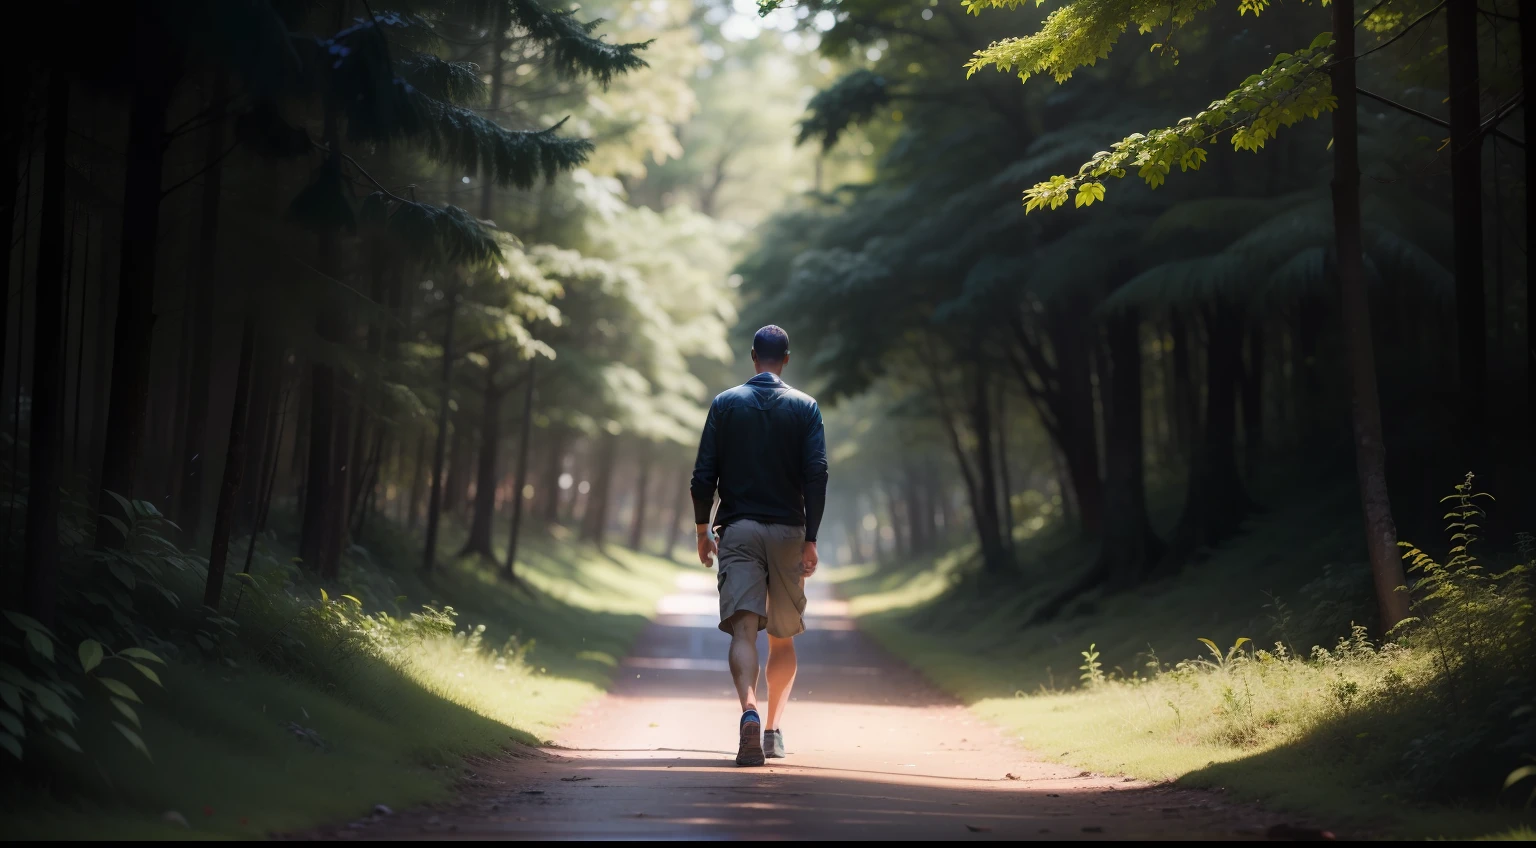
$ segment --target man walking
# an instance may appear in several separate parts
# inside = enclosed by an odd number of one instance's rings
[[[771,324],[755,333],[751,354],[756,376],[714,398],[702,435],[691,483],[700,562],[709,568],[712,555],[719,560],[720,629],[730,635],[729,666],[742,708],[737,765],[760,766],[767,757],[785,757],[785,746],[780,724],[797,671],[794,637],[804,631],[804,580],[815,572],[818,562],[816,539],[825,503],[827,467],[823,422],[815,399],[786,385],[780,377],[789,358],[789,339],[785,330]],[[757,709],[758,656],[756,634],[768,630],[769,657],[767,664],[768,704],[766,726]],[[721,500],[712,529],[709,515],[717,489]]]

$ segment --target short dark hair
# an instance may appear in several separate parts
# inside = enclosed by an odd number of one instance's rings
[[[781,362],[789,353],[789,338],[787,332],[776,325],[768,325],[758,330],[754,336],[752,348],[759,361],[774,362]]]

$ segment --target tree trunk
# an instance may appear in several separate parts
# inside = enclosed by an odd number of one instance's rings
[[[1252,504],[1242,483],[1235,458],[1237,389],[1240,380],[1244,331],[1242,318],[1231,305],[1219,304],[1207,310],[1207,398],[1204,426],[1193,447],[1185,504],[1170,550],[1170,566],[1175,566],[1201,548],[1218,544],[1233,536],[1252,509]]]
[[[163,26],[146,7],[136,14],[134,87],[131,99],[125,157],[119,283],[113,345],[112,370],[98,512],[97,546],[104,547],[121,545],[122,535],[104,519],[121,511],[109,492],[131,499],[136,483],[149,391],[154,320],[154,302],[162,184],[165,124],[177,72],[172,46],[163,43]]]
[[[636,551],[642,550],[647,508],[652,446],[647,440],[640,445],[638,460],[639,466],[635,494],[635,503],[629,537],[629,548]]]
[[[867,561],[862,546],[860,534],[861,530],[861,521],[856,509],[847,514],[844,524],[845,532],[847,536],[851,560],[851,564],[861,564]]]
[[[1198,419],[1198,399],[1195,394],[1191,358],[1191,339],[1188,327],[1182,315],[1175,309],[1170,316],[1170,334],[1173,341],[1172,361],[1173,365],[1173,381],[1172,400],[1174,411],[1173,417],[1177,455],[1187,462],[1191,459],[1194,439],[1195,423]]]
[[[1101,585],[1112,591],[1132,588],[1145,580],[1165,550],[1153,529],[1146,510],[1140,326],[1139,315],[1132,309],[1108,317],[1104,330],[1108,353],[1103,383],[1105,394],[1105,449],[1104,521],[1099,554],[1094,564],[1034,610],[1031,624],[1054,619],[1072,599]]]
[[[1461,438],[1467,460],[1478,471],[1486,470],[1487,454],[1483,447],[1486,436],[1486,321],[1484,297],[1481,146],[1482,142],[1477,33],[1477,0],[1449,0],[1446,8],[1447,52],[1449,68],[1449,114],[1450,122],[1453,243],[1456,296]]]
[[[373,432],[372,443],[367,452],[359,477],[359,484],[352,500],[353,506],[351,525],[352,529],[352,538],[361,542],[368,520],[374,512],[380,508],[377,501],[378,495],[378,484],[383,458],[385,440],[383,427],[374,427]]]
[[[1262,322],[1255,320],[1249,328],[1247,366],[1242,380],[1241,393],[1244,437],[1244,462],[1247,482],[1252,487],[1255,483],[1263,452],[1263,392],[1264,370],[1264,331]]]
[[[552,424],[549,431],[549,443],[546,448],[546,461],[541,488],[542,520],[551,527],[558,523],[560,516],[560,495],[559,480],[562,473],[566,436],[566,431],[557,424]]]
[[[257,537],[266,527],[272,496],[279,470],[279,462],[286,429],[284,423],[292,391],[291,387],[282,393],[275,418],[275,425],[270,428],[267,443],[271,445],[270,451],[262,466],[265,476],[256,479],[259,490],[254,522],[251,526],[249,541],[241,573],[250,573]],[[284,381],[280,368],[277,379],[278,386],[280,390]],[[246,417],[250,421],[249,409]]]
[[[501,435],[501,421],[504,390],[496,386],[493,378],[499,369],[499,356],[493,353],[482,398],[482,415],[480,430],[476,491],[469,534],[459,556],[475,554],[494,560],[492,533],[495,511],[495,500],[497,480],[497,460]]]
[[[872,558],[875,563],[885,565],[888,561],[885,551],[883,530],[885,526],[881,520],[878,499],[872,490],[869,496],[869,516],[873,518],[875,524],[871,529],[871,546]],[[971,486],[973,523],[977,523],[976,514],[975,488]]]
[[[338,467],[347,461],[346,414],[338,415],[338,408],[346,403],[345,389],[333,365],[319,359],[312,364],[310,394],[311,400],[307,468],[299,549],[301,560],[324,576],[338,567],[340,529],[333,527],[343,511],[337,501],[346,497],[344,470]],[[338,104],[328,98],[324,106],[323,135],[329,154],[321,167],[339,172],[341,168],[341,147]],[[341,277],[337,256],[339,232],[327,224],[317,232],[316,256],[319,269],[334,280]],[[345,318],[332,303],[322,303],[316,322],[316,331],[326,345],[339,345],[345,341]],[[338,24],[345,7],[337,6]],[[346,184],[339,173],[335,176],[339,184]]]
[[[447,468],[442,499],[442,511],[451,514],[459,510],[464,501],[467,492],[470,462],[472,450],[463,428],[456,426],[451,429],[451,442],[447,462]]]
[[[895,482],[888,478],[880,482],[876,489],[877,496],[883,495],[887,519],[892,531],[892,546],[898,561],[910,558],[911,550],[909,528],[903,526],[900,514],[900,500]],[[999,547],[1002,547],[999,539]]]
[[[997,465],[992,442],[994,431],[988,395],[987,366],[978,356],[973,365],[974,371],[972,404],[970,410],[971,428],[977,439],[977,477],[976,496],[973,502],[984,566],[990,570],[1001,570],[1007,563],[1008,555],[1002,539],[996,476]]]
[[[235,501],[242,483],[251,378],[255,344],[255,323],[251,305],[246,304],[231,421],[221,486],[216,505],[204,600],[204,604],[213,609],[219,608],[234,516]]]
[[[427,436],[421,433],[418,437],[414,471],[408,497],[407,514],[405,524],[408,531],[414,532],[421,515],[422,509],[421,501],[426,489],[426,468]]]
[[[356,381],[346,374],[333,372],[337,389],[334,421],[332,430],[334,442],[331,451],[332,463],[336,466],[332,474],[330,494],[325,505],[325,519],[321,526],[323,551],[320,573],[327,579],[339,578],[340,556],[347,546],[350,527],[348,511],[350,504],[350,494],[357,471],[350,464],[352,424],[356,402]]]
[[[1534,275],[1528,265],[1526,272],[1526,365],[1527,399],[1526,407],[1528,444],[1532,450],[1536,450],[1536,288],[1531,282]],[[1521,74],[1525,93],[1536,92],[1536,16],[1521,14],[1519,22],[1519,30],[1521,46]],[[1525,192],[1526,250],[1527,263],[1536,245],[1536,192],[1528,188]],[[1536,109],[1527,105],[1523,110],[1524,139],[1536,139]],[[1524,150],[1525,172],[1528,176],[1536,172],[1536,148],[1528,141]],[[1536,501],[1533,501],[1529,514],[1536,512]]]
[[[676,547],[681,536],[685,520],[685,516],[691,509],[691,495],[685,488],[681,496],[674,499],[674,505],[668,525],[665,546],[662,552],[662,556],[668,559],[672,558]]]
[[[604,543],[608,527],[609,505],[611,498],[611,484],[616,457],[618,437],[610,435],[599,436],[600,443],[596,458],[596,465],[583,517],[581,537],[601,547]]]
[[[1337,62],[1331,73],[1339,104],[1333,115],[1334,159],[1333,198],[1344,333],[1352,384],[1352,417],[1361,500],[1365,517],[1367,545],[1383,633],[1408,616],[1409,596],[1397,588],[1406,584],[1387,490],[1385,460],[1369,302],[1364,279],[1361,236],[1356,79],[1356,64],[1352,61]],[[1353,0],[1334,0],[1333,17],[1338,56],[1355,56]]]
[[[333,489],[334,469],[333,455],[335,426],[336,382],[334,368],[325,362],[317,361],[312,364],[309,392],[308,451],[299,551],[300,560],[305,567],[319,572],[325,569],[327,542],[326,524],[330,517],[330,503],[334,495]],[[327,318],[321,317],[321,327],[328,323]],[[330,335],[322,332],[322,338]]]
[[[505,575],[510,579],[516,579],[515,565],[526,499],[524,493],[528,485],[529,473],[529,458],[536,392],[537,356],[529,361],[521,429],[519,438],[518,455],[512,500],[512,511],[506,559]]]
[[[205,456],[214,331],[214,293],[217,288],[217,241],[222,178],[221,160],[225,144],[223,99],[228,85],[227,72],[221,69],[216,71],[210,94],[208,138],[205,146],[200,228],[193,278],[188,281],[194,292],[195,310],[190,317],[192,326],[188,400],[184,429],[186,441],[182,447],[181,479],[177,492],[178,521],[188,541],[198,538],[203,510],[203,470],[207,464]]]
[[[938,549],[944,540],[941,534],[941,526],[949,520],[948,511],[948,489],[931,455],[923,460],[922,483],[925,490],[924,497],[926,505],[924,520],[931,549]]]
[[[242,485],[236,507],[235,526],[250,528],[254,527],[265,480],[268,474],[266,466],[268,449],[274,442],[276,429],[284,423],[277,416],[279,387],[282,367],[282,352],[264,340],[255,353],[247,411],[248,427],[254,430],[247,442],[243,455],[242,481],[252,481],[254,485]]]
[[[0,183],[0,221],[3,225],[4,238],[0,240],[0,389],[4,386],[5,366],[9,345],[11,256],[13,248],[17,207],[17,190],[20,184],[18,162],[23,141],[28,132],[26,98],[20,98],[5,114],[3,132],[0,136]],[[23,268],[22,277],[25,286]]]
[[[996,566],[998,552],[995,493],[992,487],[990,457],[979,457],[974,469],[960,437],[937,361],[930,347],[927,370],[942,423],[964,483],[979,544],[983,553],[984,566],[990,569]],[[971,408],[973,428],[983,443],[990,440],[990,423],[986,420],[985,409],[986,392],[980,364],[978,362],[973,403]],[[872,554],[875,561],[882,561],[879,528],[874,530]],[[878,519],[878,506],[871,496],[871,512]],[[978,411],[982,420],[977,422]]]
[[[916,472],[909,462],[902,466],[900,481],[901,500],[905,514],[904,519],[908,529],[910,550],[914,553],[926,552],[929,548],[929,540],[926,533],[927,528],[922,518],[924,508],[921,487],[917,481]]]
[[[24,545],[24,599],[26,612],[48,627],[53,625],[56,601],[59,559],[58,542],[61,475],[59,467],[62,444],[62,369],[64,293],[67,285],[65,266],[66,240],[66,182],[70,84],[66,75],[57,67],[51,72],[47,90],[46,123],[44,138],[43,192],[36,270],[36,294],[31,417],[29,429],[29,474]]]
[[[451,411],[450,405],[452,380],[452,368],[454,359],[453,340],[457,295],[455,290],[449,294],[443,345],[443,357],[441,379],[441,396],[433,466],[431,488],[428,502],[426,534],[423,557],[424,569],[431,572],[435,565],[435,556],[441,515],[446,453]]]
[[[1153,530],[1146,512],[1141,352],[1139,315],[1129,310],[1106,321],[1106,337],[1110,370],[1107,389],[1105,531],[1100,556],[1106,578],[1112,588],[1125,588],[1141,583],[1163,552],[1163,546]]]
[[[1096,537],[1101,533],[1103,524],[1103,496],[1096,431],[1091,366],[1087,352],[1088,339],[1093,335],[1082,321],[1071,321],[1070,325],[1053,334],[1053,346],[1056,353],[1060,384],[1060,409],[1058,416],[1062,454],[1067,464],[1080,513],[1080,525],[1084,535]]]
[[[1014,550],[1013,529],[1015,524],[1012,503],[1012,485],[1007,451],[1008,431],[1007,408],[1007,396],[1000,380],[996,401],[997,407],[997,457],[1000,487],[1000,534],[1004,549],[1012,559]]]

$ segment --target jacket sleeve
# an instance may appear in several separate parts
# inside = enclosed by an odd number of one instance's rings
[[[812,403],[803,452],[802,482],[805,513],[805,542],[815,542],[824,511],[828,476],[828,467],[823,420],[818,406]]]
[[[709,523],[719,476],[719,459],[717,439],[718,402],[711,404],[700,441],[690,486],[696,525]]]

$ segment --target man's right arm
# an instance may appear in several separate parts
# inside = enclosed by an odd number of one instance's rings
[[[717,429],[718,420],[716,404],[712,403],[702,433],[690,486],[690,492],[693,503],[700,562],[707,567],[711,565],[711,557],[716,551],[712,533],[709,527],[710,516],[719,478],[719,463]]]

